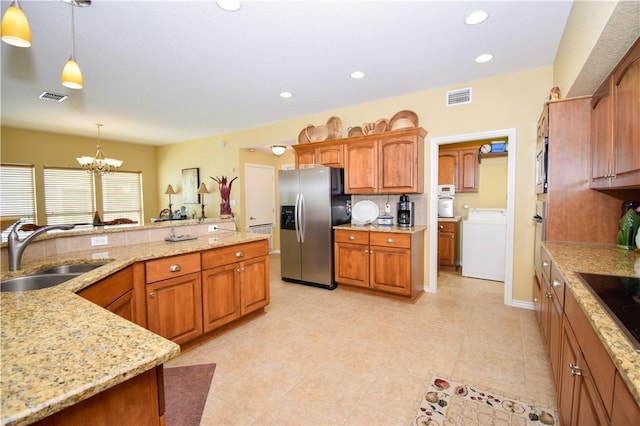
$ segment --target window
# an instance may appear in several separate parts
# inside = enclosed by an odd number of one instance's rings
[[[44,166],[44,192],[46,220],[48,225],[63,224],[92,223],[96,207],[94,187],[94,175],[80,169],[59,168]]]
[[[104,175],[101,177],[102,185],[102,190],[103,220],[107,221],[120,218],[127,218],[142,224],[142,176],[140,172],[117,172],[113,174]]]
[[[35,181],[34,165],[6,164],[0,164],[0,217],[4,218],[20,218],[26,223],[36,223]],[[2,241],[5,241],[9,231],[2,232]]]

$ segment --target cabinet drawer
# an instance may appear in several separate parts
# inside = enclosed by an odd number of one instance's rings
[[[551,258],[549,254],[545,249],[541,249],[541,260],[543,273],[546,279],[549,280],[551,279]]]
[[[411,244],[411,234],[392,233],[372,232],[370,234],[370,245],[391,247],[404,248],[410,248]]]
[[[457,223],[455,222],[438,222],[438,229],[439,231],[448,232],[455,232]]]
[[[341,230],[335,230],[334,237],[336,243],[342,242],[346,243],[359,244],[369,244],[369,232],[365,231]]]
[[[203,270],[225,265],[262,256],[268,255],[268,240],[264,239],[259,241],[208,250],[202,252],[202,268]]]
[[[188,254],[173,256],[155,260],[148,261],[145,263],[146,275],[146,283],[151,283],[200,271],[200,257],[199,253],[190,253]]]
[[[551,269],[551,286],[552,290],[555,294],[556,298],[560,305],[560,307],[564,307],[565,287],[565,281],[564,279],[554,264]]]

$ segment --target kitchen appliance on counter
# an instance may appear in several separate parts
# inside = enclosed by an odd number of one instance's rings
[[[414,202],[409,201],[409,197],[405,194],[400,196],[400,200],[397,205],[397,210],[398,214],[397,225],[400,227],[412,227],[414,224]]]
[[[578,274],[587,287],[602,304],[605,309],[611,316],[631,342],[639,354],[640,352],[640,277],[631,277],[585,273],[578,273]]]
[[[453,204],[455,196],[455,186],[450,184],[445,185],[438,185],[438,217],[450,218],[454,217],[453,208]]]
[[[333,261],[333,226],[348,223],[350,219],[350,196],[343,193],[343,169],[324,167],[315,167],[303,169],[279,171],[280,234],[281,254],[281,278],[286,281],[331,289],[335,288]]]

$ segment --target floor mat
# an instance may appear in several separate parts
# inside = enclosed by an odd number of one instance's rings
[[[534,405],[508,397],[457,382],[438,376],[434,376],[431,381],[428,390],[412,423],[413,426],[434,426],[457,425],[521,425],[525,426],[540,425],[558,425],[557,416],[555,410]]]
[[[165,403],[165,417],[167,426],[198,426],[200,422],[212,380],[216,365],[215,363],[178,367],[164,369]]]

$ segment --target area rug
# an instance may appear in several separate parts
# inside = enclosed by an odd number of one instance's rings
[[[178,367],[164,369],[165,403],[165,418],[167,426],[199,426],[200,422],[212,380],[216,365],[215,363]]]
[[[558,425],[557,416],[555,410],[537,406],[521,401],[450,380],[439,376],[434,376],[431,380],[429,387],[412,424],[414,426],[477,425],[521,425],[525,426],[544,425]]]

